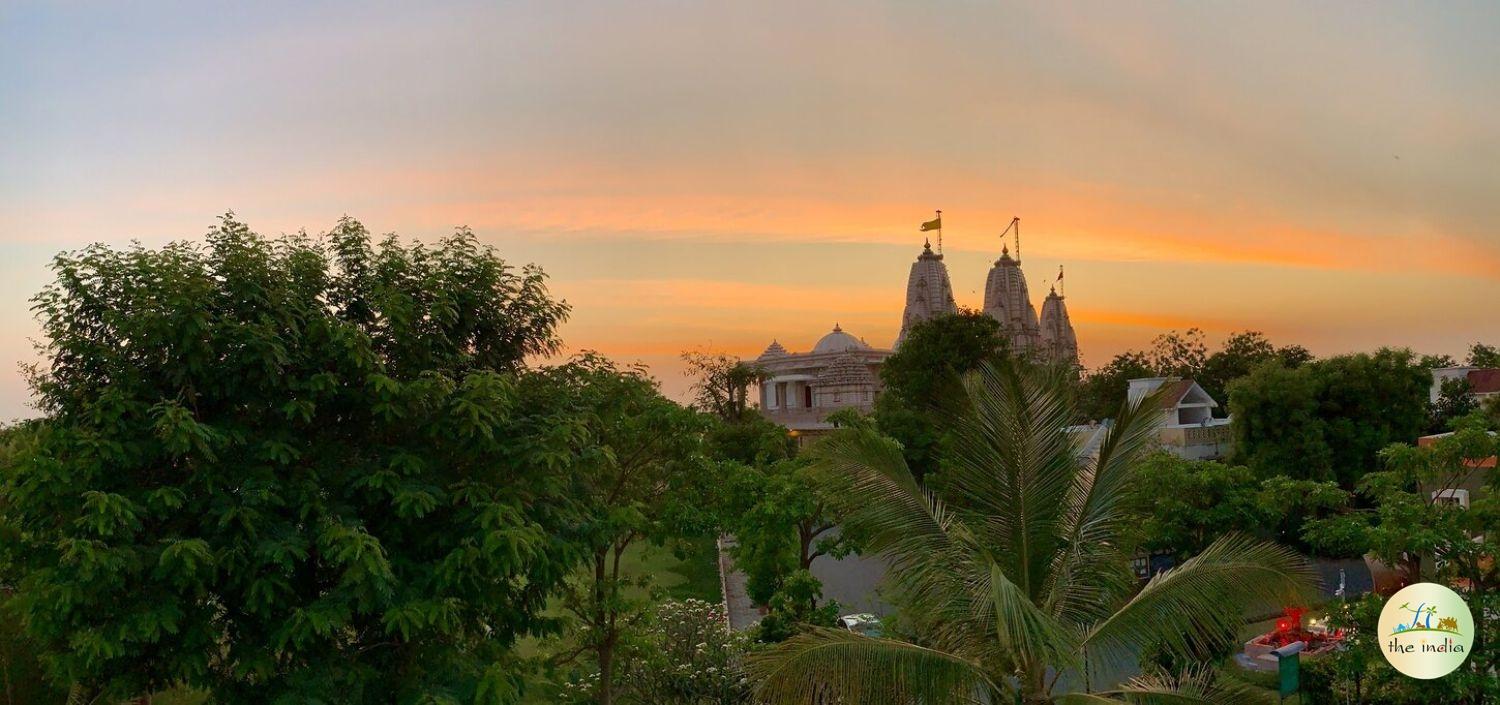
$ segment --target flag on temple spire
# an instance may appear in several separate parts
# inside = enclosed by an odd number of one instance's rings
[[[937,217],[932,220],[923,222],[920,227],[920,232],[925,232],[935,230],[940,230],[942,226],[941,219],[941,211],[937,211]]]

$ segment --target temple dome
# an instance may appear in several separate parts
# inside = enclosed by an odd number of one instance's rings
[[[846,352],[852,350],[869,350],[870,346],[854,336],[843,331],[840,326],[836,324],[831,332],[822,337],[813,348],[812,353],[817,354]]]

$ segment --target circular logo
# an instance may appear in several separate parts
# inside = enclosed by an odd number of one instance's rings
[[[1457,669],[1469,655],[1474,637],[1474,624],[1471,612],[1461,597],[1447,586],[1431,583],[1415,583],[1393,594],[1383,607],[1378,624],[1379,644],[1382,652],[1394,668],[1408,676],[1420,679],[1431,679],[1441,677]]]

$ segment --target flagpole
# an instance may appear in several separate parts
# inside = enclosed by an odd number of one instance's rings
[[[936,214],[938,223],[938,254],[943,254],[942,233],[941,210],[936,210]]]

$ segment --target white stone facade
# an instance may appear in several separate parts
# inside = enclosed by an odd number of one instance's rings
[[[1026,280],[1018,259],[1012,259],[1006,246],[1000,258],[996,260],[988,275],[985,289],[984,312],[1000,322],[1002,330],[1009,339],[1013,353],[1028,354],[1041,350],[1041,333],[1036,310],[1029,298]]]
[[[909,329],[922,321],[957,313],[957,307],[947,269],[942,254],[934,253],[929,243],[924,243],[923,251],[911,266],[908,282],[901,329],[896,342],[897,348],[905,338]]]
[[[893,353],[889,350],[877,349],[835,325],[834,329],[819,340],[808,353],[789,352],[778,342],[773,342],[755,362],[766,374],[760,386],[760,410],[765,417],[800,433],[824,431],[833,427],[825,418],[838,409],[854,408],[864,412],[870,411],[881,388],[878,374],[879,364]]]

